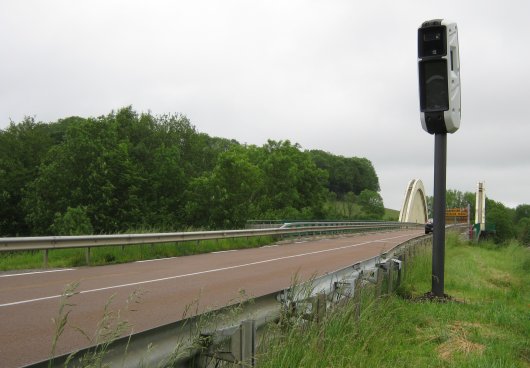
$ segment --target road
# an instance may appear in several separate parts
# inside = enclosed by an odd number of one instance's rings
[[[50,354],[55,329],[53,319],[58,317],[62,294],[68,284],[77,283],[76,294],[68,299],[69,306],[68,325],[58,340],[55,354],[64,354],[92,344],[88,337],[93,338],[98,322],[102,320],[106,303],[110,303],[109,310],[119,314],[120,319],[128,321],[133,331],[137,332],[173,322],[206,310],[230,304],[239,299],[242,293],[249,297],[264,295],[290,286],[295,275],[302,280],[346,267],[359,261],[374,257],[412,238],[422,235],[424,230],[403,230],[328,239],[311,240],[251,249],[215,253],[106,266],[14,273],[0,273],[0,360],[2,368],[19,367],[47,359]]]

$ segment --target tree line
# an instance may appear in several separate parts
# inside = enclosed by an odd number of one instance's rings
[[[502,203],[486,197],[486,224],[495,225],[495,231],[494,240],[498,242],[503,242],[512,239],[516,239],[528,246],[530,245],[530,205],[526,204],[520,204],[515,209],[507,207]],[[474,221],[476,193],[468,192],[463,192],[451,189],[446,191],[446,208],[467,208],[469,203],[471,220]],[[428,205],[432,209],[433,197],[427,197]]]
[[[241,144],[234,140],[214,137],[198,132],[185,116],[177,114],[155,116],[150,113],[137,114],[130,106],[97,118],[70,117],[49,123],[36,122],[34,118],[27,118],[0,131],[0,236],[59,235],[114,233],[142,229],[169,231],[188,228],[242,228],[248,219],[323,219],[338,216],[325,205],[330,198],[347,198],[360,204],[363,218],[382,218],[384,211],[377,174],[370,161],[364,158],[338,156],[322,151],[305,151],[297,144],[286,141],[269,141],[261,146]]]

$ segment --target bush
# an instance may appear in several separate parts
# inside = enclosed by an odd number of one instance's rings
[[[65,213],[63,214],[56,213],[52,228],[55,235],[87,235],[93,233],[93,228],[90,220],[86,212],[86,207],[79,206],[74,208],[68,207]]]

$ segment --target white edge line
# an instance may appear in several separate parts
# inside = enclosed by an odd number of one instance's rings
[[[68,268],[66,269],[49,270],[45,271],[38,271],[22,273],[16,273],[12,274],[0,275],[0,278],[8,277],[23,276],[39,274],[48,273],[60,272],[76,270],[73,268]]]
[[[179,258],[177,257],[167,257],[163,258],[160,258],[144,260],[136,261],[132,263],[143,263],[159,261],[168,260],[176,258]]]

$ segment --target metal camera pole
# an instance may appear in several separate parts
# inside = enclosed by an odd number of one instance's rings
[[[446,177],[447,155],[447,133],[435,134],[434,182],[433,224],[433,240],[432,263],[432,292],[437,297],[444,297],[444,272],[445,250],[445,223],[446,201]]]
[[[444,19],[433,19],[422,23],[418,31],[418,57],[420,104],[420,117],[423,129],[430,134],[435,134],[434,186],[433,221],[432,280],[432,293],[435,297],[444,298],[444,284],[446,193],[447,139],[447,133],[454,133],[459,129],[461,116],[460,69],[457,23]]]

